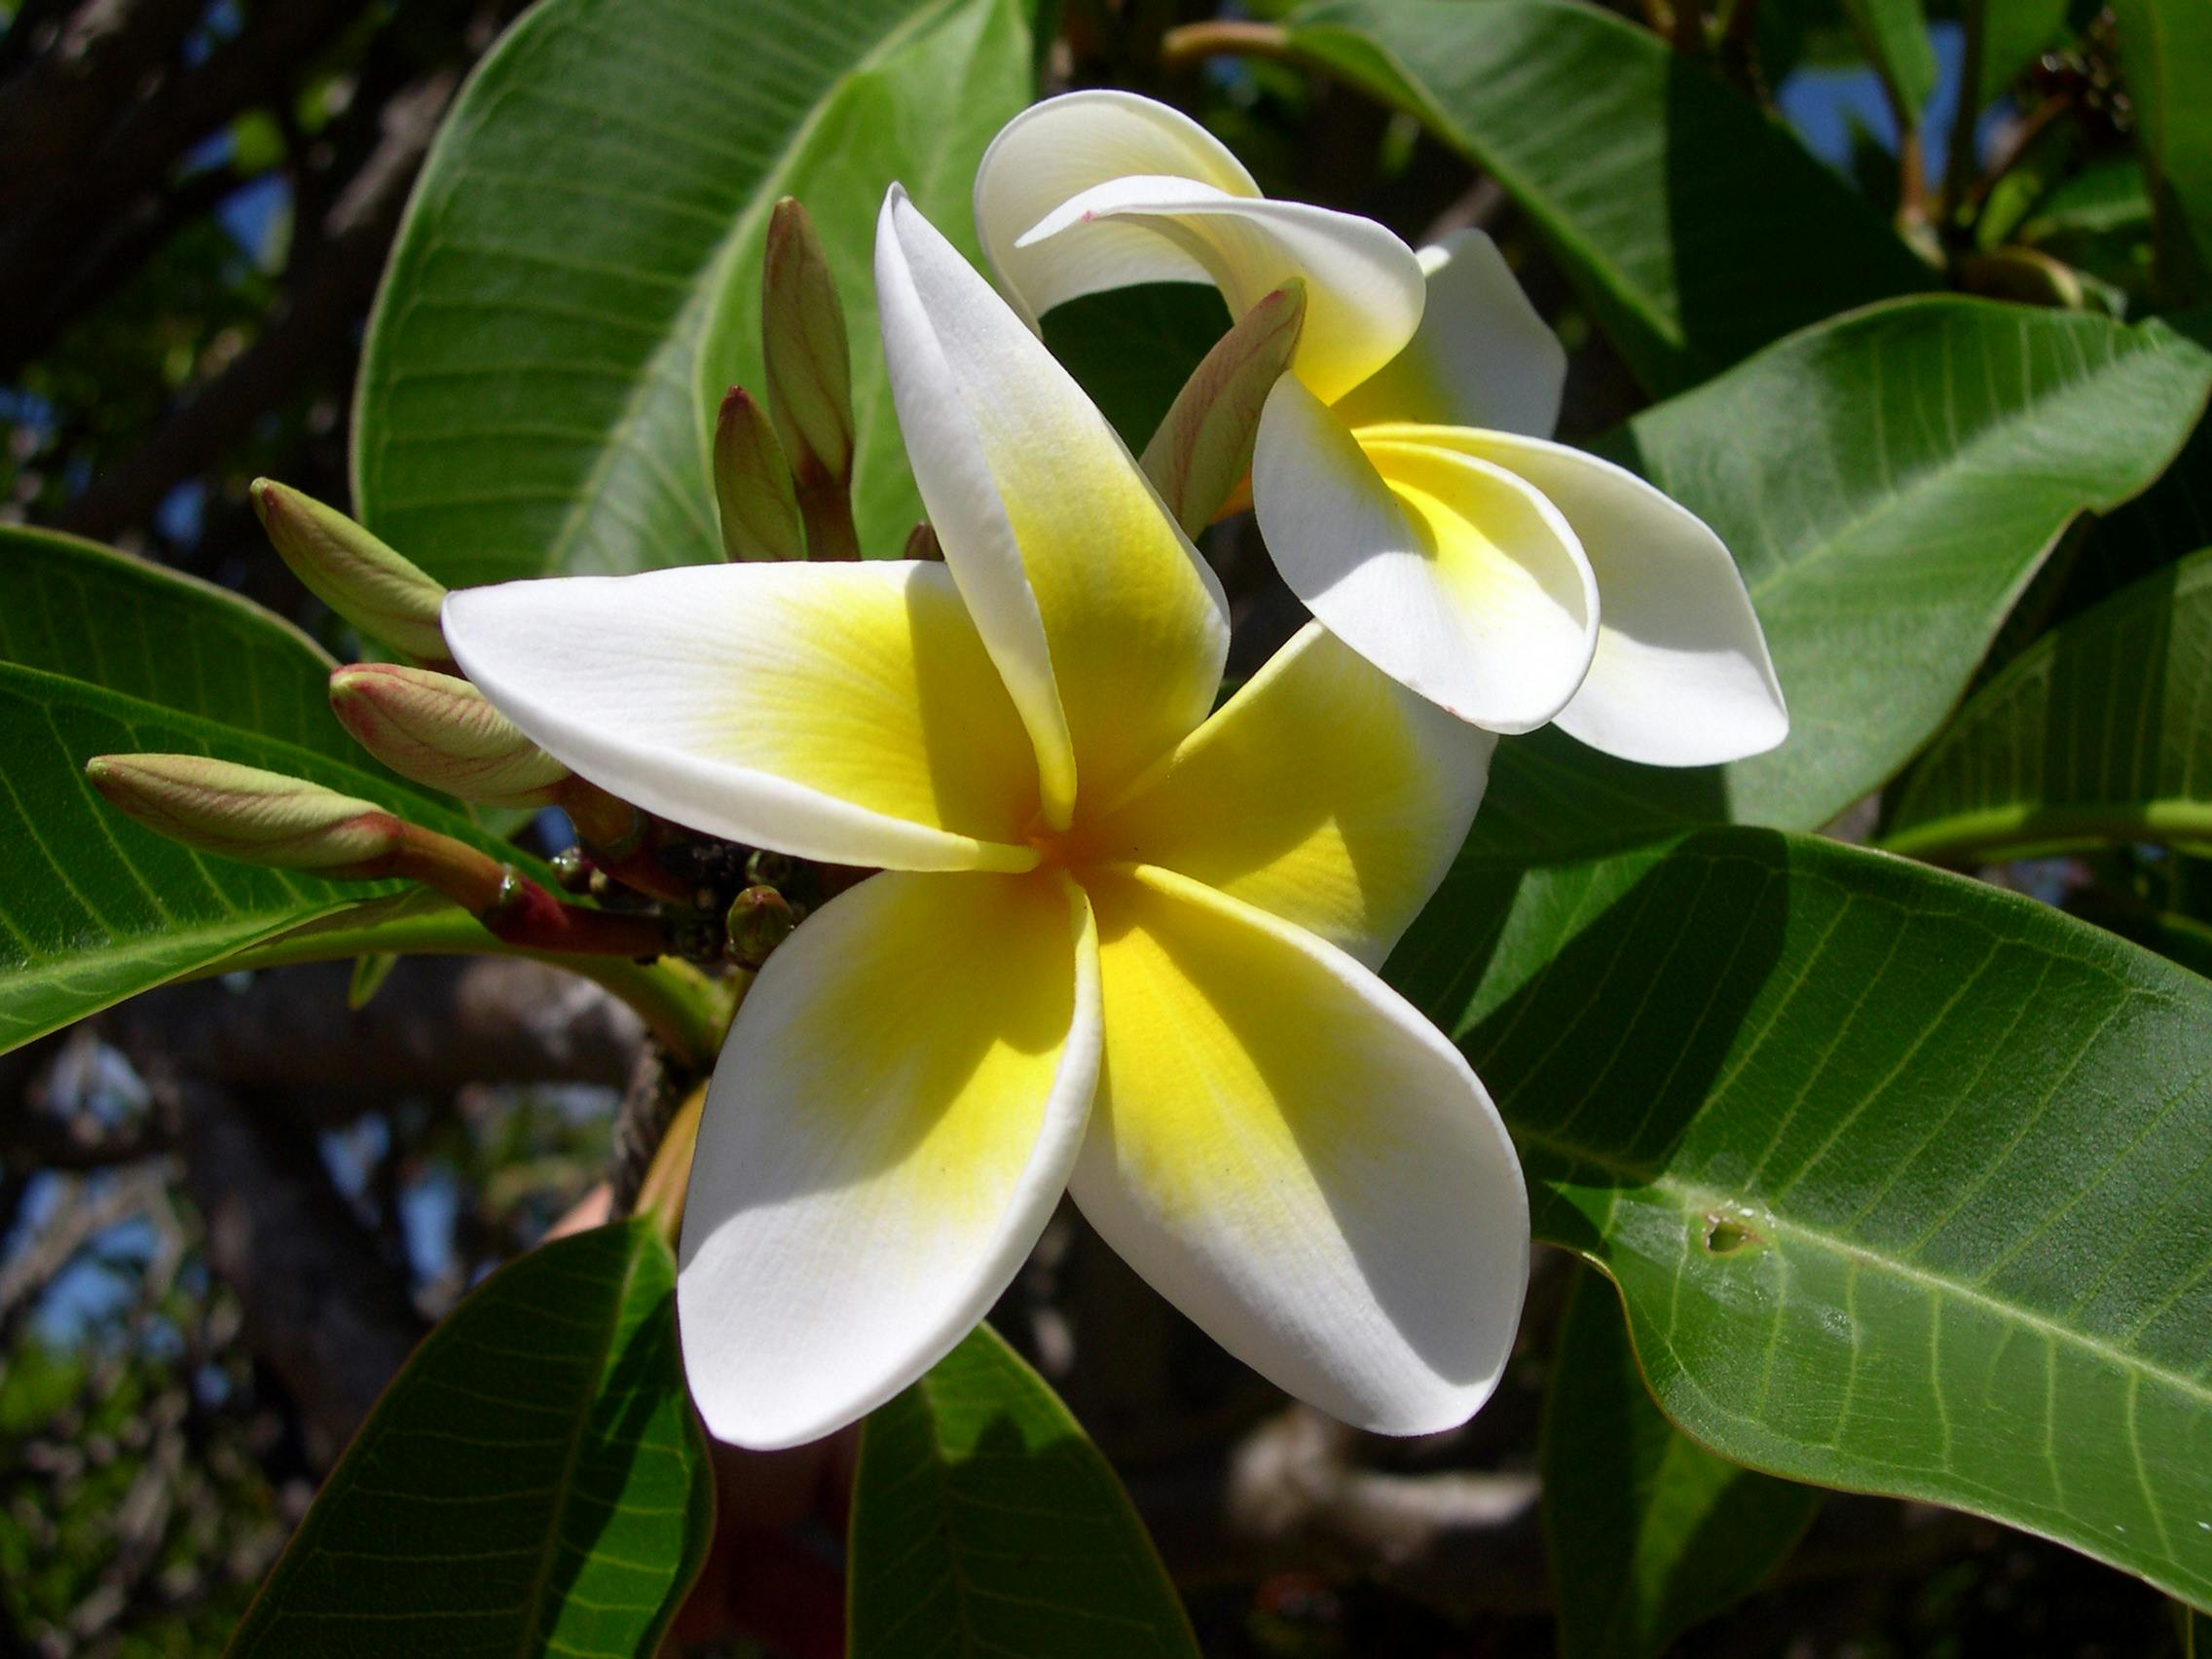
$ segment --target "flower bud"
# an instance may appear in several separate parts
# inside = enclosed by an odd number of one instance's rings
[[[841,492],[849,483],[853,467],[854,432],[848,342],[843,312],[824,248],[801,204],[786,197],[773,209],[767,230],[763,269],[762,339],[769,410],[802,488],[820,481],[833,482]]]
[[[916,524],[906,538],[902,557],[909,561],[942,562],[944,557],[942,549],[932,525],[925,520]]]
[[[741,388],[731,387],[719,412],[713,451],[715,480],[725,554],[732,561],[803,560],[806,556],[805,533],[790,465],[772,424],[755,399]]]
[[[403,843],[407,827],[387,809],[301,779],[199,756],[144,754],[98,756],[86,762],[87,777],[112,805],[149,828],[185,845],[260,865],[344,875],[381,874]]]
[[[792,932],[798,921],[792,905],[775,887],[760,885],[748,888],[737,896],[727,912],[725,951],[732,962],[757,970]]]
[[[549,803],[557,787],[571,775],[567,767],[542,751],[467,682],[436,672],[388,664],[357,664],[340,668],[330,678],[329,695],[338,719],[363,747],[402,776],[467,800],[498,806],[535,806]]]
[[[445,661],[451,657],[437,620],[446,588],[350,518],[297,491],[266,479],[256,479],[248,491],[255,509],[274,545],[299,579],[334,611],[372,638],[419,661]]]
[[[1306,305],[1304,282],[1296,277],[1258,302],[1217,343],[1193,373],[1142,455],[1141,465],[1187,535],[1197,535],[1231,497],[1250,469],[1260,416],[1270,392],[1292,359],[1302,331]]]

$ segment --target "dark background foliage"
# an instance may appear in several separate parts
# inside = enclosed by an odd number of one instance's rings
[[[336,966],[178,985],[0,1059],[0,1655],[203,1653],[218,1647],[353,1428],[415,1343],[477,1276],[536,1239],[606,1174],[609,1125],[642,1044],[636,1018],[603,993],[526,963],[406,961],[358,1012]],[[518,0],[0,0],[0,517],[105,538],[239,590],[332,634],[258,535],[244,485],[265,473],[344,504],[349,416],[363,322],[407,193],[443,110]],[[1058,1220],[997,1322],[1053,1382],[1127,1482],[1214,1652],[1256,1655],[1548,1653],[1554,1637],[1532,1477],[1543,1382],[1572,1271],[1542,1255],[1518,1369],[1500,1399],[1462,1433],[1408,1446],[1354,1435],[1272,1395],[1154,1298],[1068,1214]],[[1769,1588],[1683,1641],[1699,1654],[2126,1654],[2178,1649],[2167,1604],[2136,1581],[1988,1523],[1884,1499],[1832,1498]],[[1645,400],[1496,187],[1399,115],[1293,66],[1251,59],[1163,66],[1160,38],[1206,7],[1067,0],[1048,79],[1140,88],[1196,109],[1250,162],[1268,191],[1377,214],[1410,236],[1475,221],[1496,233],[1574,352],[1566,430],[1594,434]],[[1880,212],[1908,219],[1942,169],[1962,63],[1939,22],[1937,114],[1903,150],[1838,10],[1743,0],[1719,55],[1737,81],[1784,107]],[[752,1567],[719,1554],[678,1640],[702,1651],[835,1651],[834,1472],[760,1458],[723,1467],[724,1538],[746,1539]],[[2025,65],[1974,142],[1986,158],[2041,143],[2053,177],[2086,193],[2123,145],[2130,113],[2096,9],[2076,6],[2070,49]],[[2095,866],[2037,865],[2012,877],[2121,922],[2149,883],[2181,914],[2206,902],[2191,862],[2108,854]],[[2056,222],[2046,242],[2120,306],[2152,281],[2143,224],[2120,211]],[[2039,623],[2075,611],[2130,576],[2107,540],[2060,562],[2027,608]],[[1252,621],[1246,651],[1288,615],[1256,546],[1214,549]],[[2037,273],[1965,262],[1961,279],[2002,294]],[[1669,11],[1623,8],[1662,28]]]

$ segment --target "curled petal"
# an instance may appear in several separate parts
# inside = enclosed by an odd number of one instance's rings
[[[1470,227],[1419,253],[1426,278],[1426,301],[1419,330],[1400,354],[1337,404],[1338,416],[1355,428],[1380,421],[1493,429],[1549,438],[1557,424],[1567,372],[1566,349],[1536,312],[1489,235]]]
[[[1375,443],[1354,434],[1301,383],[1278,382],[1263,416],[1254,462],[1254,501],[1259,527],[1287,584],[1330,631],[1385,673],[1462,719],[1497,732],[1527,731],[1551,719],[1570,700],[1589,666],[1598,628],[1598,594],[1588,562],[1566,519],[1536,491],[1510,472],[1475,458],[1418,443]]]
[[[887,562],[864,565],[752,564],[682,568],[623,577],[535,580],[458,592],[447,599],[442,624],[457,659],[494,706],[542,748],[588,780],[665,818],[721,836],[830,862],[900,868],[1027,868],[1035,860],[1022,835],[1037,803],[1036,774],[1025,730],[943,567]]]
[[[876,264],[879,308],[894,397],[917,483],[949,568],[1035,743],[1046,823],[1063,829],[1070,821],[1077,776],[1088,790],[1111,793],[1192,730],[1209,710],[1227,649],[1226,606],[1217,583],[1118,438],[1081,389],[991,288],[894,186],[880,217]]]
[[[1170,873],[1149,869],[1090,881],[1100,941],[1106,1052],[1097,1104],[1071,1188],[1086,1216],[1124,1260],[1226,1347],[1284,1388],[1354,1425],[1401,1435],[1439,1430],[1465,1420],[1493,1389],[1512,1346],[1526,1280],[1530,1222],[1519,1164],[1498,1115],[1458,1051],[1377,977],[1313,937]]]
[[[1758,619],[1737,566],[1719,537],[1694,514],[1632,472],[1585,452],[1543,440],[1501,433],[1423,429],[1420,437],[1509,470],[1544,494],[1571,524],[1600,584],[1602,623],[1589,676],[1555,722],[1572,736],[1606,753],[1646,764],[1682,766],[1722,763],[1765,752],[1781,743],[1789,731],[1787,708]]]
[[[1397,236],[1371,219],[1303,203],[1242,198],[1199,180],[1168,175],[1128,175],[1098,184],[1061,203],[1022,235],[1015,247],[1022,252],[1061,238],[1089,238],[1102,226],[1144,225],[1190,257],[1221,290],[1233,315],[1241,315],[1272,291],[1296,278],[1307,287],[1309,315],[1294,362],[1295,373],[1326,402],[1343,395],[1393,359],[1415,335],[1425,302],[1419,260]]]
[[[1089,188],[1125,175],[1173,175],[1198,181],[1233,197],[1259,198],[1258,187],[1233,154],[1194,120],[1156,100],[1109,89],[1071,92],[1037,103],[1009,122],[988,147],[977,173],[973,213],[984,250],[1003,290],[1032,328],[1051,307],[1089,293],[1152,281],[1213,281],[1211,274],[1192,256],[1140,224],[1096,224],[1081,235],[1017,246],[1023,235],[1062,203]]]
[[[1084,895],[1063,877],[883,873],[834,899],[774,953],[750,994],[717,1067],[700,1128],[684,1215],[677,1300],[691,1394],[717,1437],[759,1449],[797,1445],[851,1422],[913,1381],[961,1340],[1011,1280],[1057,1203],[1082,1137],[1097,1076],[1099,1034],[1095,936]]]
[[[1317,624],[1309,623],[1124,801],[1085,828],[1086,846],[1100,860],[1163,866],[1317,935],[1371,968],[1379,965],[1435,890],[1464,839],[1485,788],[1495,737],[1459,720],[1384,675]]]

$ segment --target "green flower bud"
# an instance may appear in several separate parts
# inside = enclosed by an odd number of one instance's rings
[[[798,922],[791,903],[773,887],[762,885],[750,887],[738,895],[726,914],[726,953],[732,962],[757,970],[792,932]]]
[[[328,692],[337,717],[363,747],[402,776],[467,800],[501,806],[535,806],[551,802],[557,788],[571,775],[566,766],[542,751],[467,682],[436,672],[388,664],[354,664],[332,674]]]
[[[274,545],[299,579],[331,608],[368,636],[411,657],[431,662],[450,659],[437,618],[447,589],[345,515],[290,488],[267,479],[256,479],[249,489],[250,499]]]
[[[198,756],[144,754],[98,756],[86,762],[87,777],[112,805],[149,828],[185,845],[260,865],[344,875],[381,874],[402,846],[408,828],[387,809],[301,779]]]
[[[806,556],[806,537],[790,464],[773,424],[753,396],[734,387],[726,393],[719,413],[713,450],[715,480],[725,556],[734,561],[803,560]]]
[[[848,341],[841,304],[823,245],[801,204],[786,197],[773,209],[766,236],[763,271],[762,340],[770,413],[802,487],[823,480],[848,486],[853,468],[854,433]]]
[[[1204,529],[1249,472],[1260,417],[1268,395],[1290,363],[1302,332],[1306,304],[1304,282],[1296,277],[1256,304],[1223,336],[1193,373],[1142,455],[1141,465],[1188,535]]]

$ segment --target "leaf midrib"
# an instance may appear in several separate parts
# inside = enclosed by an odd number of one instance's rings
[[[539,1559],[529,1588],[530,1616],[516,1637],[515,1659],[529,1659],[544,1650],[536,1636],[544,1618],[547,1591],[563,1539],[563,1523],[572,1494],[584,1439],[622,1320],[622,1310],[627,1302],[643,1253],[638,1232],[643,1223],[631,1222],[619,1283],[608,1306],[608,1316],[599,1340],[597,1356],[589,1380],[590,1397],[575,1414],[560,1473],[553,1487],[554,1504],[548,1518]]]
[[[2084,1351],[2125,1373],[2141,1374],[2212,1409],[2212,1386],[2027,1308],[1944,1274],[1907,1263],[1770,1210],[1761,1216],[1761,1225],[1779,1236],[1794,1237],[1812,1247],[1970,1305]],[[1698,1210],[1744,1202],[1747,1195],[1688,1180],[1663,1168],[1652,1168],[1515,1124],[1510,1124],[1515,1141],[1632,1181]]]

